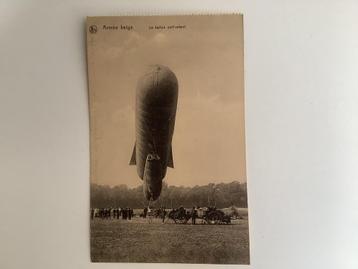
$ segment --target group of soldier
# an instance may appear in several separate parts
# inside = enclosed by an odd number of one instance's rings
[[[191,222],[194,226],[196,223],[196,219],[200,216],[201,218],[201,214],[200,213],[202,209],[199,207],[192,207],[192,209],[188,211],[182,206],[177,209],[182,215],[186,215],[188,220],[190,218],[191,218]]]
[[[120,217],[125,220],[131,220],[134,214],[133,209],[129,207],[125,207],[127,208],[91,208],[90,213],[91,219],[93,219],[96,217],[103,219],[112,219],[110,218],[116,219],[120,219]]]
[[[120,216],[124,220],[131,220],[134,215],[133,209],[129,207],[124,208],[91,208],[90,215],[92,220],[96,217],[103,219],[120,219]],[[165,222],[165,219],[168,213],[165,207],[161,207],[156,209],[149,207],[144,207],[143,212],[139,215],[144,218],[149,218],[150,223],[153,217],[157,218],[161,218],[163,223]],[[182,205],[178,209],[171,209],[171,211],[179,211],[183,215],[187,216],[187,219],[191,219],[191,222],[194,226],[196,223],[196,218],[203,218],[203,208],[199,207],[193,207],[189,210],[185,209]]]
[[[193,208],[189,210],[185,209],[182,205],[178,208],[174,209],[171,209],[168,213],[165,207],[161,207],[158,209],[151,209],[150,207],[146,207],[143,209],[143,213],[140,215],[144,218],[149,217],[150,220],[151,218],[152,217],[161,218],[163,223],[165,222],[165,219],[168,214],[170,219],[170,212],[175,211],[180,212],[180,214],[186,216],[187,219],[191,219],[191,222],[194,226],[196,223],[196,219],[203,216],[203,209],[200,207],[191,207]]]
[[[157,218],[161,218],[164,224],[165,218],[167,214],[166,208],[164,207],[163,206],[157,209],[154,209],[148,206],[149,207],[145,207],[144,206],[143,213],[139,215],[144,218],[148,218],[150,223],[153,217]]]

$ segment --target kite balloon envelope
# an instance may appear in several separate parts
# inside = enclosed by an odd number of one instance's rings
[[[140,78],[138,82],[136,93],[135,112],[135,143],[130,162],[131,165],[136,165],[138,175],[143,181],[143,188],[146,199],[154,201],[159,197],[162,187],[162,181],[166,175],[167,167],[173,167],[172,140],[174,129],[178,95],[178,82],[176,76],[168,67],[159,64],[150,66]]]

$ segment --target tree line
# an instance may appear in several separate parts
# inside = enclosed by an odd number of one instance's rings
[[[164,181],[163,183],[162,192],[158,200],[151,204],[155,207],[164,206],[167,208],[176,208],[180,206],[188,207],[197,206],[203,207],[211,206],[215,206],[219,208],[225,208],[233,205],[239,207],[247,207],[247,184],[236,181],[229,183],[221,183],[217,184],[211,183],[206,185],[190,187],[178,186],[168,186]],[[90,198],[91,207],[96,208],[121,207],[142,208],[148,206],[148,201],[145,200],[143,193],[143,187],[139,186],[134,188],[130,188],[126,185],[120,185],[112,187],[105,185],[91,184],[91,200]]]

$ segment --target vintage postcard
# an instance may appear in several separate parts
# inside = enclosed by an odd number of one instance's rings
[[[244,61],[243,16],[239,14],[222,15],[148,16],[87,17],[87,52],[90,110],[91,184],[90,210],[91,260],[95,262],[191,263],[210,264],[250,264],[249,235],[245,152],[244,91]]]

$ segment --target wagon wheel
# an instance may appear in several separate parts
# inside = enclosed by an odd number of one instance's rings
[[[172,211],[171,210],[168,214],[168,219],[172,220],[172,222],[176,223],[175,213]]]
[[[188,220],[185,216],[179,216],[179,217],[174,219],[175,221],[175,223],[184,224],[186,224]]]
[[[231,222],[231,218],[228,216],[224,216],[222,220],[225,224],[230,224]]]
[[[207,219],[207,223],[210,224],[219,224],[221,220],[222,219],[220,214],[216,212],[210,212],[208,215]]]

